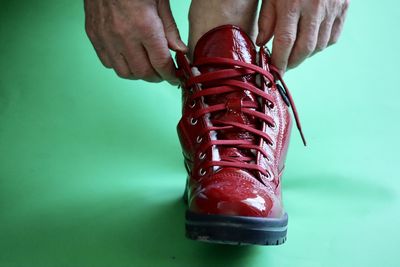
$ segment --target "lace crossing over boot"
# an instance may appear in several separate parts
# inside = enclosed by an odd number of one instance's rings
[[[246,33],[236,26],[224,25],[209,31],[197,42],[191,63],[183,53],[177,53],[178,75],[181,81],[182,95],[182,117],[177,126],[178,134],[182,148],[185,166],[188,172],[187,187],[185,193],[188,208],[186,214],[186,236],[191,239],[217,243],[236,244],[280,245],[286,240],[288,217],[282,205],[281,188],[281,179],[291,131],[291,117],[288,108],[292,108],[297,126],[305,143],[295,107],[291,96],[277,69],[270,64],[270,54],[264,47],[257,51],[253,43]]]

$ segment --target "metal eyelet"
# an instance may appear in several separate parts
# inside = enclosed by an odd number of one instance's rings
[[[204,153],[199,153],[199,159],[203,160],[206,156],[206,154]]]
[[[196,102],[193,100],[194,101],[190,104],[189,105],[190,108],[194,108],[196,106]]]
[[[205,170],[201,168],[199,171],[199,175],[202,176],[204,176],[206,174],[206,170]]]
[[[196,125],[198,121],[197,119],[193,118],[191,118],[190,121],[191,125]]]
[[[270,141],[272,142],[267,142],[270,147],[271,145],[272,149],[274,146],[274,142]]]
[[[274,110],[275,105],[271,102],[268,101],[266,104],[268,108],[272,110],[273,108]]]
[[[198,136],[197,135],[196,141],[197,143],[201,143],[203,139],[202,137]]]

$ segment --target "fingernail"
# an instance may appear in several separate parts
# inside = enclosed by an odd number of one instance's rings
[[[178,47],[181,51],[186,52],[188,49],[186,45],[184,44],[182,40],[178,39],[177,43]]]

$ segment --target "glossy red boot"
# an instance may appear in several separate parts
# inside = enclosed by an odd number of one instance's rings
[[[182,89],[183,115],[178,125],[178,134],[182,147],[185,165],[188,172],[188,178],[185,196],[188,207],[186,214],[186,235],[191,239],[217,243],[238,244],[280,245],[286,240],[288,217],[283,208],[281,194],[281,179],[291,131],[291,119],[288,107],[292,107],[298,127],[301,133],[296,110],[289,92],[276,69],[270,65],[269,53],[266,48],[262,48],[257,52],[253,42],[240,28],[230,25],[226,25],[214,29],[205,34],[198,42],[194,51],[193,62],[189,62],[183,53],[177,53],[178,73]]]

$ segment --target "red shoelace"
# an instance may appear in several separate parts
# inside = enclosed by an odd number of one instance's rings
[[[259,66],[231,59],[225,58],[214,57],[201,59],[197,61],[195,67],[208,66],[224,68],[218,70],[194,76],[189,77],[185,84],[189,88],[196,84],[205,84],[209,83],[218,84],[218,86],[209,87],[200,91],[192,93],[189,98],[190,107],[194,107],[199,100],[203,97],[234,92],[238,90],[248,90],[262,99],[261,103],[265,103],[272,109],[275,104],[271,96],[261,89],[251,84],[235,79],[242,76],[253,75],[261,75],[269,85],[276,85],[276,81],[280,81],[284,88],[284,92],[281,91],[282,97],[286,97],[293,112],[296,124],[304,144],[306,144],[297,111],[291,95],[277,68],[273,66],[269,65],[271,72],[265,70]],[[197,142],[202,144],[203,136],[212,131],[218,132],[219,130],[236,129],[246,131],[272,145],[273,141],[270,136],[261,130],[257,129],[255,125],[214,119],[210,119],[211,125],[205,127],[204,130],[198,133]],[[268,177],[270,176],[268,171],[256,164],[253,157],[244,156],[238,157],[221,156],[219,161],[205,161],[198,173],[202,176],[206,174],[207,169],[214,166],[225,167],[232,167],[258,171]],[[205,142],[198,148],[197,155],[201,161],[206,156],[205,152],[213,146],[234,146],[240,149],[247,149],[260,152],[267,159],[269,158],[265,150],[252,141],[246,140],[223,140],[219,139]],[[272,127],[275,126],[273,118],[257,110],[260,106],[256,103],[251,101],[242,101],[240,112],[254,117]],[[190,120],[193,125],[197,124],[199,118],[212,113],[229,109],[225,103],[211,105],[206,106],[196,111]]]

